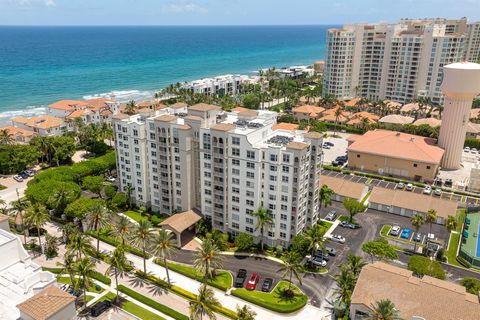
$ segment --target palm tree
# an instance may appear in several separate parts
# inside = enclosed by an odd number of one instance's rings
[[[80,232],[77,225],[76,224],[72,222],[68,222],[60,227],[60,229],[62,233],[62,239],[67,246],[74,235]]]
[[[79,280],[76,287],[83,289],[84,300],[85,305],[87,301],[86,291],[92,284],[91,275],[93,272],[95,267],[95,263],[88,257],[80,259],[75,263],[74,270],[75,274],[79,275]]]
[[[302,284],[301,277],[303,270],[303,266],[301,263],[301,256],[297,253],[293,251],[290,251],[284,254],[283,259],[284,265],[276,272],[282,272],[282,278],[286,278],[288,275],[289,281],[289,285],[286,293],[290,296],[292,296],[292,291],[291,287],[292,283],[292,278],[294,275],[300,284]]]
[[[314,252],[320,248],[323,252],[324,246],[324,244],[326,240],[323,236],[325,232],[323,227],[319,224],[316,224],[311,227],[305,231],[304,235],[306,240],[308,244],[308,250],[312,256]]]
[[[168,232],[164,229],[160,229],[158,233],[155,235],[151,241],[151,249],[150,249],[154,256],[158,257],[163,259],[163,264],[166,270],[168,284],[171,286],[169,274],[169,270],[167,262],[167,258],[171,257],[176,251],[175,243],[177,242],[172,238],[173,234]]]
[[[71,198],[71,192],[65,188],[64,189],[63,187],[58,190],[51,196],[50,201],[53,206],[55,209],[55,213],[59,214],[63,214],[63,213]]]
[[[319,197],[320,205],[320,209],[323,203],[324,208],[332,204],[331,196],[332,197],[334,193],[334,191],[326,185],[325,184],[320,188],[319,193]]]
[[[128,182],[125,188],[125,192],[126,190],[129,206],[130,209],[132,206],[132,194],[133,188],[131,184],[129,183]]]
[[[4,144],[7,145],[12,144],[14,141],[13,135],[11,135],[7,129],[4,129],[0,130],[0,144]]]
[[[70,279],[71,284],[75,286],[75,262],[76,264],[75,256],[72,251],[67,251],[64,256],[64,258],[63,263],[59,262],[56,263],[56,265],[61,267],[62,271],[60,272],[63,274],[68,274]]]
[[[412,226],[414,227],[416,233],[418,233],[419,230],[424,223],[425,221],[424,216],[420,214],[415,214],[411,219]],[[414,250],[416,253],[417,242],[415,242],[414,245]]]
[[[447,219],[446,226],[447,229],[450,233],[452,230],[456,230],[458,223],[456,217],[449,215]]]
[[[129,114],[130,115],[134,113],[136,108],[136,104],[134,100],[130,100],[126,105],[125,108],[125,113]]]
[[[219,301],[215,297],[214,291],[205,285],[205,284],[200,287],[195,299],[190,301],[190,319],[195,320],[202,320],[204,315],[208,316],[211,319],[216,319],[216,316],[213,310],[213,307],[220,307],[221,305]]]
[[[263,241],[264,237],[265,227],[271,225],[273,222],[273,220],[269,213],[262,207],[261,206],[258,210],[252,213],[252,216],[256,218],[257,219],[257,223],[255,229],[256,230],[260,229],[261,237],[260,242],[261,240],[261,249],[263,253],[264,247],[264,243]]]
[[[47,210],[43,205],[39,204],[35,204],[29,206],[26,211],[25,218],[25,222],[29,225],[33,226],[37,229],[37,233],[39,246],[43,254],[43,250],[41,240],[41,229],[46,223],[50,221],[50,216]]]
[[[74,254],[78,259],[82,259],[82,254],[86,256],[92,249],[91,240],[91,238],[85,234],[80,232],[77,232],[71,237],[69,242],[67,245],[67,250]]]
[[[372,320],[401,320],[401,319],[398,313],[398,310],[395,309],[395,305],[388,299],[383,299],[379,301],[377,301],[371,305],[372,313],[372,315],[367,319]]]
[[[133,230],[131,235],[132,239],[132,243],[136,246],[141,246],[143,253],[143,257],[144,273],[147,274],[146,263],[146,251],[147,245],[150,241],[152,239],[154,230],[152,229],[152,225],[147,219],[142,219],[139,223]]]
[[[107,275],[113,275],[115,278],[115,285],[117,292],[116,298],[118,296],[118,276],[122,277],[129,268],[130,264],[125,254],[124,247],[119,245],[107,258],[108,267],[105,273]]]
[[[95,205],[90,211],[86,213],[85,218],[86,223],[88,228],[97,232],[97,248],[96,246],[97,257],[99,253],[100,231],[110,223],[110,218],[111,216],[106,208],[100,205]]]
[[[351,271],[355,277],[356,278],[358,278],[359,275],[361,270],[367,263],[364,259],[359,256],[349,254],[347,257],[348,266]]]
[[[56,237],[47,233],[45,236],[45,253],[47,257],[52,257],[57,255],[58,253],[59,238]]]
[[[335,119],[334,136],[336,136],[336,132],[338,124],[338,122],[341,115],[342,117],[342,109],[339,105],[335,110],[334,113]]]
[[[433,232],[432,231],[432,226],[435,221],[436,221],[437,217],[437,211],[433,209],[431,209],[427,211],[427,214],[425,218],[425,222],[429,224],[429,233]]]
[[[125,246],[125,241],[130,235],[134,227],[134,226],[127,217],[123,216],[119,216],[118,220],[116,222],[113,226],[111,232],[115,237],[120,238],[123,246]]]
[[[355,275],[345,266],[341,266],[340,273],[333,277],[336,283],[337,287],[334,292],[336,294],[340,297],[338,299],[346,305],[350,305],[350,299],[354,288],[356,283]]]
[[[194,266],[196,270],[204,275],[203,283],[206,283],[208,279],[213,277],[214,270],[218,269],[222,267],[222,262],[220,254],[220,251],[211,239],[206,239],[202,244],[200,248],[198,248],[195,254],[194,261]]]
[[[255,312],[247,305],[243,305],[245,306],[241,307],[237,305],[236,307],[237,315],[237,320],[255,320],[256,312]]]
[[[369,118],[365,117],[361,117],[360,127],[363,131],[367,131],[370,125],[370,121]]]
[[[28,229],[25,222],[24,215],[24,211],[26,210],[27,206],[27,202],[23,202],[19,200],[14,201],[10,202],[11,210],[11,216],[12,214],[17,222],[17,219],[20,219],[22,225],[22,229],[24,237],[24,243],[26,246],[27,242],[27,237]]]

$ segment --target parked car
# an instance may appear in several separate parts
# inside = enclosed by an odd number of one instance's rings
[[[26,170],[24,171],[29,177],[33,177],[35,173],[33,170]]]
[[[247,270],[243,269],[239,269],[237,273],[237,274],[234,285],[237,288],[242,288],[246,278],[247,274]]]
[[[397,225],[395,226],[393,226],[390,230],[389,234],[393,236],[398,236],[400,233],[401,227]]]
[[[443,180],[441,178],[437,178],[434,183],[435,186],[441,187],[443,184]]]
[[[347,228],[348,222],[349,221],[341,221],[339,224],[340,226],[345,228],[346,226]]]
[[[464,150],[464,152],[468,152],[466,153],[470,152],[470,147],[465,147]]]
[[[264,292],[269,292],[271,288],[273,283],[273,279],[271,278],[266,278],[263,282],[261,290]]]
[[[321,250],[317,250],[313,255],[313,257],[317,257],[323,259],[321,260],[329,261],[330,257],[329,257],[328,253],[325,252]]]
[[[441,196],[442,192],[443,191],[439,188],[436,188],[434,192],[434,195],[439,196]]]
[[[335,234],[334,234],[332,235],[331,236],[331,240],[339,243],[345,243],[346,240],[345,239],[343,236]]]
[[[330,149],[330,146],[328,144],[324,143],[322,146],[323,149]]]
[[[105,311],[109,309],[112,305],[110,301],[109,300],[105,300],[96,304],[92,307],[90,311],[90,315],[94,317],[98,317],[100,315]]]
[[[250,278],[248,282],[247,281],[246,289],[251,290],[255,290],[256,286],[258,283],[260,279],[259,275],[257,273],[253,273]]]
[[[412,191],[413,189],[413,184],[412,183],[408,183],[406,186],[406,190],[408,191]]]
[[[445,186],[451,188],[453,186],[453,182],[452,179],[445,179],[445,183],[444,181]]]
[[[359,229],[361,226],[359,224],[353,223],[348,223],[346,226],[347,228],[352,229]]]
[[[19,175],[14,175],[13,178],[15,180],[18,182],[23,182],[24,179]]]
[[[396,188],[399,189],[404,189],[405,188],[405,184],[401,182],[397,184]]]
[[[411,235],[411,230],[407,228],[405,228],[402,230],[401,237],[401,238],[405,239],[409,239]]]
[[[421,242],[422,236],[422,234],[420,233],[415,233],[415,235],[414,235],[412,240],[416,242]]]
[[[307,260],[307,264],[308,263],[315,266],[320,267],[325,267],[327,263],[327,262],[320,257],[316,257],[316,256]]]
[[[21,176],[24,180],[25,179],[29,178],[29,176],[26,172],[22,172],[17,175]]]
[[[336,218],[337,214],[335,210],[331,210],[327,215],[325,219],[331,221],[332,221]]]
[[[109,182],[115,182],[116,180],[116,178],[112,176],[109,176],[105,179]]]
[[[423,193],[429,195],[431,194],[432,190],[431,186],[427,185],[424,187]]]
[[[472,148],[470,151],[470,153],[475,154],[479,153],[477,152],[479,151],[475,148]]]
[[[324,142],[324,144],[332,147],[334,146],[334,143],[327,141],[328,142]]]
[[[333,248],[329,247],[325,247],[325,251],[329,254],[327,255],[334,256],[336,255],[336,250]]]

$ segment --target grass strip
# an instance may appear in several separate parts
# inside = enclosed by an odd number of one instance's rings
[[[250,291],[244,288],[236,289],[232,291],[232,295],[240,298],[267,309],[280,313],[291,313],[299,310],[305,306],[308,300],[307,296],[297,287],[292,284],[292,288],[295,294],[290,298],[285,297],[284,292],[288,288],[289,284],[287,281],[280,281],[272,292],[268,293],[255,290],[256,291]]]
[[[118,288],[119,291],[131,297],[136,300],[141,302],[177,320],[189,320],[188,316],[184,315],[177,311],[154,300],[141,294],[136,291],[129,288],[123,285],[119,285]]]

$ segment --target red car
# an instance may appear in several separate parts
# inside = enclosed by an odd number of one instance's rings
[[[253,273],[250,278],[247,284],[246,285],[246,289],[251,290],[255,290],[256,286],[260,279],[259,275],[257,273]]]

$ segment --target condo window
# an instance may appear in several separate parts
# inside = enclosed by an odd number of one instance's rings
[[[360,154],[355,155],[358,157],[356,158],[360,158]]]
[[[417,164],[415,163],[414,162],[413,167],[417,167]]]
[[[240,138],[238,137],[232,137],[232,144],[235,145],[240,145]]]

